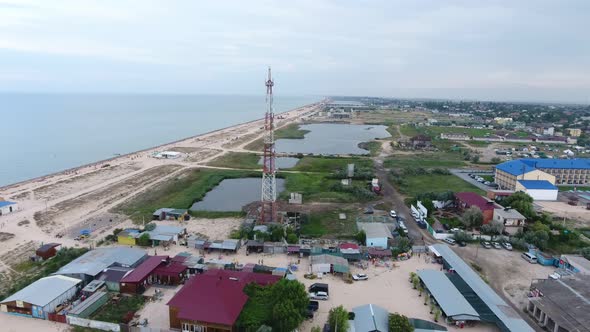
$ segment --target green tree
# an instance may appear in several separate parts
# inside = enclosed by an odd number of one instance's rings
[[[147,233],[143,233],[142,235],[137,238],[137,245],[142,246],[150,246],[151,242],[150,235]]]
[[[147,231],[151,231],[155,229],[156,228],[156,224],[152,222],[149,223],[144,226],[144,230]]]
[[[283,226],[275,224],[268,226],[268,232],[270,235],[270,240],[274,242],[277,242],[282,240],[285,234],[285,230],[284,230]]]
[[[348,311],[342,306],[331,308],[329,312],[328,322],[332,331],[347,331],[349,326],[348,317]]]
[[[478,155],[474,155],[471,157],[471,161],[474,163],[478,163],[480,158],[480,156]]]
[[[501,159],[497,157],[493,157],[492,159],[491,157],[491,163],[496,164],[500,163],[501,161]]]
[[[362,245],[366,245],[366,234],[364,230],[360,230],[355,236],[356,241],[360,244]]]
[[[295,244],[297,243],[299,239],[298,238],[294,233],[291,233],[287,235],[286,239],[287,243],[291,244]]]
[[[398,313],[391,313],[390,315],[389,313],[388,321],[389,325],[388,330],[390,332],[410,332],[414,331],[414,328],[407,317]]]
[[[322,330],[319,326],[315,326],[311,328],[311,332],[321,332]]]
[[[505,207],[510,207],[515,209],[528,219],[532,219],[536,217],[536,213],[534,210],[533,202],[533,198],[527,194],[523,192],[516,192],[510,196],[503,199],[500,203]]]
[[[483,214],[481,210],[477,207],[476,206],[472,206],[465,210],[461,218],[462,223],[464,224],[466,228],[476,228],[481,226],[483,222]]]
[[[481,232],[487,235],[491,235],[492,237],[496,235],[500,235],[503,231],[504,227],[503,223],[498,221],[491,221],[490,223],[486,224],[481,227]]]
[[[587,259],[590,260],[590,247],[586,247],[579,250],[579,254],[580,254]]]

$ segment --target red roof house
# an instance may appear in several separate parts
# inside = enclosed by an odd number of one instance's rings
[[[493,213],[495,208],[503,208],[497,204],[493,201],[489,199],[472,192],[461,192],[455,194],[456,204],[459,210],[462,211],[473,206],[477,207],[482,211],[483,217],[483,223],[486,224],[490,222],[493,218]]]
[[[171,328],[186,330],[204,330],[213,329],[217,331],[234,331],[236,322],[243,308],[249,297],[242,291],[248,283],[256,283],[263,286],[273,284],[282,278],[268,274],[262,274],[250,272],[223,270],[210,270],[202,274],[195,275],[189,279],[181,290],[168,302]]]
[[[159,266],[164,266],[168,263],[169,256],[151,256],[143,262],[131,272],[121,279],[120,284],[120,291],[123,293],[135,293],[140,294],[144,292],[147,286],[154,282],[153,273]]]

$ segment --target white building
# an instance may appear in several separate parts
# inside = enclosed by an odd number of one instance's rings
[[[372,247],[386,249],[389,247],[388,240],[393,238],[390,228],[386,224],[382,223],[375,222],[373,223],[357,223],[358,229],[364,231],[366,235],[366,247]]]
[[[0,216],[2,215],[6,215],[10,213],[12,213],[18,211],[18,205],[16,202],[6,201],[0,201]]]
[[[558,192],[558,188],[550,182],[545,180],[518,180],[516,184],[515,191],[522,191],[526,193],[530,196],[536,201],[538,200],[545,201],[553,201],[557,200]]]

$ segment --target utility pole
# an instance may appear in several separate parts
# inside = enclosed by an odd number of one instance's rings
[[[264,137],[263,166],[262,182],[261,201],[260,223],[267,223],[276,221],[276,177],[275,158],[276,160],[274,133],[274,120],[273,97],[273,89],[274,83],[271,74],[271,69],[269,66],[268,71],[268,77],[265,83],[266,87],[266,104],[265,123],[264,127],[265,133]]]

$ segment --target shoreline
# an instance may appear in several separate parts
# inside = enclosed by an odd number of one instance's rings
[[[128,157],[132,155],[141,153],[179,143],[189,140],[207,136],[225,131],[226,130],[254,123],[258,121],[264,120],[264,118],[258,118],[253,120],[236,124],[226,127],[195,135],[179,139],[171,142],[167,142],[159,145],[123,154],[74,167],[58,171],[44,175],[1,186],[0,187],[0,191],[8,190],[26,184],[43,181],[56,176],[63,175],[90,167],[97,166],[104,163]],[[275,116],[300,110],[304,108],[317,105],[323,101],[321,100],[314,103],[302,105],[296,108],[279,113],[275,113]]]

